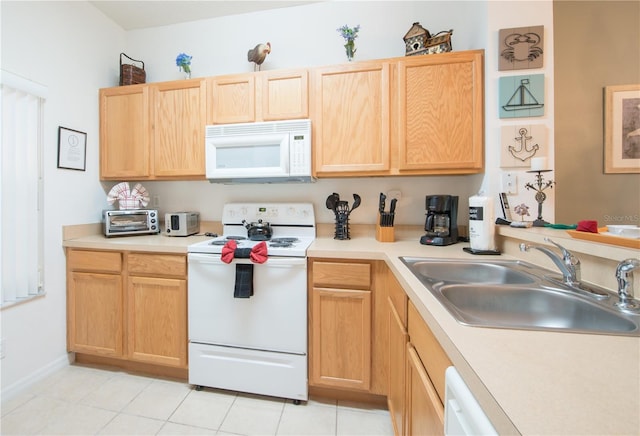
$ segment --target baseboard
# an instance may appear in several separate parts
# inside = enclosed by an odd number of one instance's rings
[[[55,372],[68,366],[73,362],[75,357],[73,353],[68,353],[51,362],[38,370],[21,379],[2,389],[0,394],[2,405],[23,393]]]
[[[387,397],[382,395],[373,394],[366,392],[361,392],[332,388],[313,386],[309,386],[309,395],[314,396],[338,400],[359,402],[372,404],[386,408],[387,406]]]

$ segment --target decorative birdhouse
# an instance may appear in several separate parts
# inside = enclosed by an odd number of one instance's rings
[[[406,52],[406,56],[448,52],[452,50],[451,37],[453,30],[445,31],[440,32],[432,36],[427,29],[424,28],[416,21],[404,37]]]
[[[414,22],[412,26],[403,38],[405,42],[406,56],[422,54],[426,53],[426,45],[427,41],[431,36],[428,30],[422,27],[418,22]]]

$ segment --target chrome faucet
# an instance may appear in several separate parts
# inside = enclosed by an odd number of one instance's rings
[[[615,305],[621,309],[626,310],[638,311],[640,308],[640,303],[634,299],[633,282],[633,270],[640,267],[640,259],[629,258],[624,260],[619,263],[616,269],[616,277],[618,284],[618,292],[619,300]]]
[[[555,242],[549,238],[545,238],[545,242],[549,242],[561,250],[562,257],[547,247],[536,245],[520,244],[520,251],[524,252],[528,251],[532,248],[539,250],[548,256],[560,270],[563,276],[562,282],[558,281],[556,282],[561,283],[572,290],[596,299],[601,300],[609,298],[608,293],[593,286],[590,286],[581,282],[581,276],[580,263],[579,259],[568,250]],[[555,279],[548,277],[549,281],[556,281]]]
[[[531,245],[521,243],[519,247],[521,252],[526,252],[533,248],[537,249],[547,255],[561,271],[563,276],[563,283],[568,286],[578,286],[580,283],[580,262],[578,258],[573,255],[570,251],[548,238],[545,238],[545,241],[550,242],[561,250],[562,254],[562,259],[553,251],[545,246]]]

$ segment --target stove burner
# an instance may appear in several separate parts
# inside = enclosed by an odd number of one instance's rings
[[[273,243],[286,243],[291,244],[297,242],[299,242],[299,239],[294,237],[280,237],[276,238],[272,238],[271,241]]]
[[[223,246],[228,242],[232,240],[239,241],[246,240],[247,238],[243,236],[240,236],[231,235],[227,236],[224,236],[220,239],[211,240],[210,245],[220,246]]]
[[[287,248],[292,246],[294,245],[290,242],[276,242],[274,243],[273,241],[269,243],[269,247],[278,248]]]

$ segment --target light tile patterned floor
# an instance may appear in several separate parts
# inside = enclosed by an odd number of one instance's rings
[[[2,405],[2,417],[0,421],[0,435],[51,434],[82,435],[317,435],[393,435],[389,412],[363,404],[312,398],[305,404],[295,405],[289,400],[211,389],[197,391],[184,382],[134,375],[118,371],[73,365],[54,374],[30,391]]]

